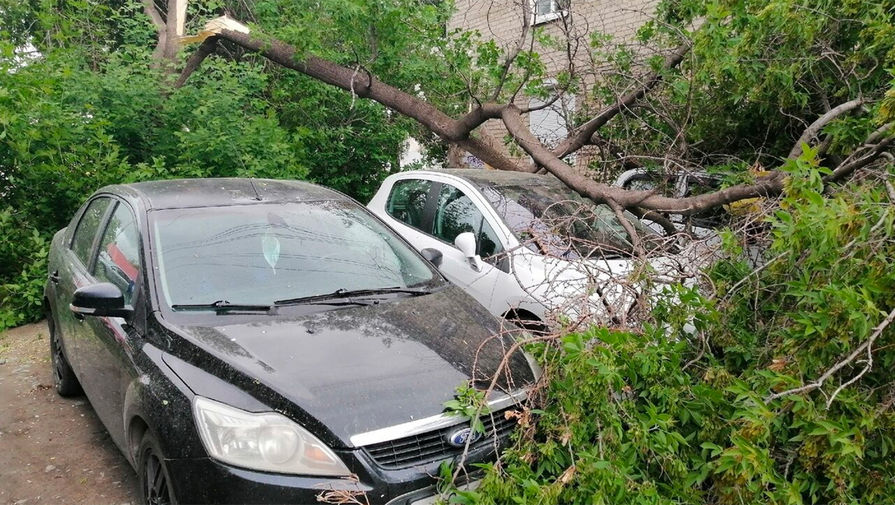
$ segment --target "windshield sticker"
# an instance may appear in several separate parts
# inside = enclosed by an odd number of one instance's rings
[[[273,274],[276,275],[276,265],[279,259],[280,251],[280,242],[274,235],[267,233],[262,238],[262,249],[265,260],[269,264],[273,271]]]

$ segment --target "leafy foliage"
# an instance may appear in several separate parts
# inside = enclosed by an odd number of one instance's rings
[[[182,88],[173,89],[166,70],[153,64],[152,55],[156,33],[138,0],[97,3],[71,0],[60,2],[0,2],[0,21],[13,29],[0,35],[0,231],[4,234],[0,252],[0,328],[34,320],[40,316],[46,243],[93,191],[106,184],[175,177],[251,177],[313,180],[366,201],[389,171],[397,168],[400,149],[410,127],[406,119],[394,117],[376,103],[354,100],[349,94],[291,73],[268,71],[261,60],[246,56],[235,61],[212,57]],[[195,16],[207,19],[224,5],[219,2],[190,2]],[[24,56],[23,49],[34,45],[30,58]]]
[[[844,367],[819,389],[776,397],[772,395],[813,381],[868,339],[895,306],[895,207],[880,180],[871,176],[859,187],[826,198],[820,194],[823,171],[808,154],[787,166],[793,176],[781,209],[768,218],[773,238],[764,269],[755,273],[735,240],[728,242],[728,256],[708,272],[717,291],[710,297],[682,287],[668,293],[653,315],[656,322],[639,332],[619,332],[599,327],[530,349],[542,361],[548,380],[543,396],[546,400],[532,427],[522,433],[498,463],[488,467],[480,489],[460,492],[451,499],[458,503],[656,504],[687,503],[831,503],[894,503],[895,385],[890,372],[895,364],[895,326],[884,329],[872,349],[873,365],[856,381],[831,398],[836,389],[869,366],[865,355]],[[879,177],[891,179],[895,173],[891,167]]]
[[[643,156],[635,161],[661,168],[660,160],[670,155],[683,169],[710,170],[714,168],[748,179],[748,171],[730,166],[732,160],[740,160],[744,166],[776,167],[808,125],[836,105],[858,98],[868,101],[868,105],[827,125],[823,132],[832,136],[825,154],[828,165],[833,166],[862,143],[869,133],[892,119],[892,71],[895,65],[895,5],[892,1],[824,0],[809,2],[798,0],[677,0],[658,3],[657,17],[639,30],[642,45],[635,50],[648,55],[655,47],[680,45],[685,37],[691,45],[690,55],[679,68],[663,72],[664,84],[650,94],[627,116],[637,121],[613,121],[600,132],[619,146],[619,151]],[[593,33],[589,55],[608,77],[596,80],[589,92],[597,104],[610,103],[629,86],[631,45],[614,42],[604,34]],[[651,66],[658,68],[662,58],[652,57]]]

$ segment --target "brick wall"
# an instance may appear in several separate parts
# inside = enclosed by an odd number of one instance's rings
[[[592,33],[597,32],[612,36],[615,43],[630,43],[639,27],[649,20],[659,0],[570,0],[567,15],[536,26],[555,36],[562,36],[566,33],[579,40],[581,44],[587,44]],[[456,0],[457,11],[449,23],[448,29],[477,30],[483,39],[492,39],[501,47],[505,49],[515,46],[522,32],[523,22],[523,11],[521,2],[530,0]],[[570,66],[567,52],[541,47],[536,42],[535,47],[546,67],[549,75],[554,75]],[[599,78],[600,68],[593,68],[586,48],[580,48],[571,59],[579,74],[583,76],[587,88]],[[500,121],[493,120],[484,124],[479,130],[486,138],[506,151],[502,144],[507,132]],[[574,161],[575,166],[583,170],[594,150],[585,148]],[[528,106],[528,98],[519,97],[516,105]],[[576,101],[579,109],[588,97],[580,96]],[[528,156],[519,156],[518,161],[528,161]]]

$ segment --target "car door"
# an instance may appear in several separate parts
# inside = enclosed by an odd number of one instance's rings
[[[438,269],[452,282],[462,288],[494,314],[500,316],[508,309],[505,296],[496,289],[501,277],[508,275],[509,268],[504,245],[482,211],[466,192],[449,183],[422,179],[402,179],[395,182],[386,203],[386,210],[389,216],[399,221],[402,235],[418,250],[429,248],[438,249],[442,254],[442,262]],[[454,244],[454,239],[462,232],[472,232],[476,238],[477,252],[483,260],[478,270]]]
[[[81,358],[86,372],[81,380],[82,386],[90,398],[94,408],[116,442],[124,448],[123,408],[125,391],[136,373],[132,357],[141,340],[138,328],[119,317],[86,317],[84,323],[89,329],[80,343]],[[101,229],[95,255],[90,270],[90,279],[92,283],[110,282],[121,290],[126,305],[134,305],[139,302],[141,295],[141,274],[142,270],[140,234],[135,214],[125,202],[115,202]]]
[[[82,212],[69,242],[62,252],[57,271],[52,272],[50,277],[56,284],[54,305],[57,328],[61,335],[66,355],[77,377],[83,381],[84,369],[81,357],[80,344],[85,337],[85,318],[73,313],[69,308],[75,290],[91,283],[88,271],[98,237],[98,230],[110,208],[111,200],[107,197],[100,196],[89,201]]]

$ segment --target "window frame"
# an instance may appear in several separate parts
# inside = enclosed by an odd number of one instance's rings
[[[431,232],[427,232],[426,229],[431,229],[433,225],[434,215],[434,206],[437,205],[437,201],[433,201],[433,193],[440,190],[441,183],[428,179],[413,177],[409,177],[396,180],[391,187],[385,202],[385,212],[391,218],[417,231],[431,235]],[[392,199],[399,185],[403,183],[415,183],[423,182],[428,184],[428,188],[425,193],[425,200],[423,206],[421,218],[421,228],[411,224],[394,215],[390,210]]]
[[[512,273],[509,258],[509,253],[520,245],[513,233],[509,230],[476,186],[460,176],[438,173],[423,173],[396,179],[391,185],[384,209],[389,218],[422,234],[454,249],[460,250],[455,244],[447,242],[441,238],[433,234],[435,212],[441,190],[445,186],[451,186],[459,191],[473,203],[491,228],[498,240],[497,245],[501,248],[501,252],[494,254],[501,259],[487,263],[506,273]],[[428,182],[430,186],[424,213],[424,219],[423,223],[429,231],[408,224],[391,214],[388,210],[388,203],[397,184],[407,180]]]
[[[506,249],[495,228],[488,220],[487,215],[483,210],[469,194],[453,184],[445,183],[441,183],[439,191],[430,193],[430,198],[436,203],[431,207],[433,208],[431,225],[432,231],[427,233],[431,236],[457,249],[455,244],[449,242],[435,234],[434,226],[435,222],[435,216],[438,212],[438,206],[442,191],[446,188],[451,188],[457,191],[471,203],[481,217],[479,224],[478,229],[473,232],[476,238],[476,254],[481,255],[481,249],[482,243],[480,239],[485,223],[488,225],[496,239],[496,246],[500,249],[493,254],[486,257],[482,256],[483,259],[494,257],[506,252]]]
[[[538,15],[537,8],[538,0],[530,0],[531,16],[531,25],[533,26],[547,23],[566,16],[569,12],[569,0],[549,0],[551,5],[551,10],[547,13]]]

